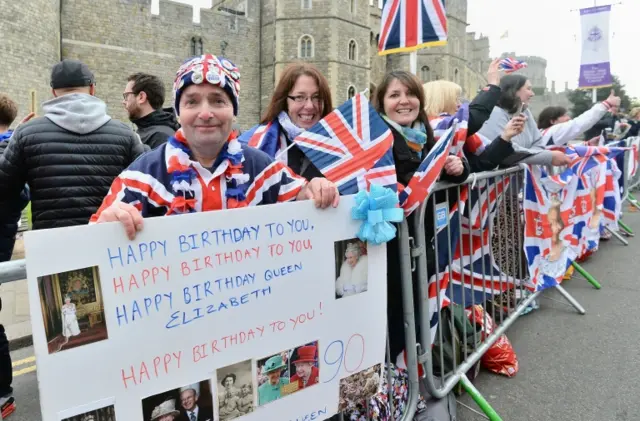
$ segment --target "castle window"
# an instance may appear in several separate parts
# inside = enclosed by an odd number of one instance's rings
[[[354,86],[350,86],[348,89],[348,100],[356,95],[356,90]]]
[[[299,58],[312,58],[314,55],[314,46],[312,37],[309,35],[303,35],[299,41]]]
[[[202,38],[198,37],[192,37],[190,41],[190,55],[193,56],[199,56],[203,54],[203,43]]]
[[[301,0],[301,8],[304,9],[308,10],[312,9],[312,0]]]
[[[238,28],[238,23],[237,16],[232,16],[229,21],[229,30],[233,32],[237,32]]]
[[[430,77],[430,70],[429,66],[423,66],[421,69],[421,78],[423,82],[427,82],[431,80]]]
[[[348,55],[349,60],[354,61],[358,60],[357,59],[357,45],[355,40],[350,40],[349,44]]]
[[[350,12],[353,14],[357,13],[356,12],[356,1],[358,0],[350,0]]]
[[[459,70],[456,68],[454,71],[454,82],[458,84],[460,83]]]

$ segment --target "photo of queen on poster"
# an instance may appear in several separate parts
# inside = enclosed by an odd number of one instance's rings
[[[525,174],[524,204],[525,216],[525,251],[529,268],[531,287],[536,290],[540,290],[558,285],[561,281],[567,269],[579,254],[579,244],[574,240],[573,226],[569,221],[570,216],[574,213],[573,209],[578,178],[568,175],[564,177],[548,175],[542,167],[533,166],[526,169]]]

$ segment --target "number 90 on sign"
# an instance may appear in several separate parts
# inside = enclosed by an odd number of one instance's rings
[[[353,334],[345,343],[339,339],[332,342],[325,348],[323,360],[328,371],[332,373],[332,377],[324,382],[325,383],[333,381],[343,369],[348,373],[352,373],[356,372],[360,369],[364,359],[365,351],[365,340],[363,336],[359,334]]]

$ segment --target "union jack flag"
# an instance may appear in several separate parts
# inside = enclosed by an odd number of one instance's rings
[[[239,141],[266,153],[271,157],[286,164],[286,154],[281,153],[287,148],[286,139],[283,133],[281,133],[280,126],[277,120],[265,124],[256,126],[254,129],[244,133],[239,137]]]
[[[428,46],[445,45],[447,40],[447,18],[444,4],[444,0],[385,0],[382,13],[381,26],[378,50],[380,55],[402,52],[410,52]]]
[[[357,94],[321,120],[309,130],[304,132],[293,140],[325,177],[336,184],[341,195],[345,195],[368,189],[370,184],[377,184],[397,191],[397,179],[393,155],[393,134],[377,112],[372,108],[364,95]]]
[[[406,215],[411,214],[431,193],[441,173],[453,142],[455,138],[455,127],[452,127],[438,140],[436,144],[428,153],[412,177],[409,183],[399,194],[399,199],[400,205],[404,210]]]
[[[537,166],[528,166],[525,170],[524,206],[525,214],[525,236],[524,247],[530,274],[530,289],[539,290],[556,286],[561,282],[566,271],[580,253],[579,244],[575,242],[574,228],[568,217],[571,213],[576,200],[575,196],[577,188],[576,177],[572,177],[567,184],[555,184],[554,179],[548,176],[544,168]],[[580,233],[579,238],[584,234]]]
[[[461,157],[464,157],[464,151],[476,155],[480,155],[491,141],[478,135],[477,133],[470,136],[467,135],[468,131],[469,109],[469,103],[463,103],[454,115],[444,113],[437,117],[430,119],[430,124],[434,132],[434,137],[436,141],[456,122],[456,130],[455,137],[450,153]]]
[[[620,154],[630,148],[624,148],[604,146],[594,146],[572,145],[574,146],[555,147],[549,149],[556,150],[561,150],[572,159],[569,167],[575,175],[580,176],[586,173],[595,167],[605,163],[610,160],[614,159]]]
[[[499,70],[505,71],[505,73],[509,74],[524,68],[528,67],[527,63],[523,61],[507,57],[499,61]]]

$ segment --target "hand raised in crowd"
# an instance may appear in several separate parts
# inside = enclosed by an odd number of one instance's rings
[[[552,160],[551,164],[554,166],[562,166],[569,165],[571,162],[571,158],[567,156],[564,152],[558,151],[552,151]]]
[[[444,166],[444,169],[447,174],[453,176],[457,176],[461,175],[464,171],[464,166],[460,157],[452,155],[449,155],[446,159]]]
[[[600,140],[600,136],[596,136],[587,141],[588,146],[598,146]]]
[[[506,141],[511,141],[512,138],[522,133],[524,129],[526,121],[526,116],[522,115],[523,114],[518,114],[513,117],[506,125],[501,136],[502,139]]]
[[[140,212],[132,205],[121,202],[116,202],[101,213],[97,223],[113,222],[120,221],[124,227],[127,235],[130,240],[134,239],[137,232],[142,230],[143,226],[143,218]]]
[[[339,203],[340,197],[338,189],[335,184],[328,180],[323,178],[314,178],[304,187],[298,196],[298,200],[314,200],[316,207],[323,209],[331,206],[335,208]]]
[[[489,84],[499,86],[501,77],[499,67],[500,59],[496,57],[491,63],[488,69],[487,76],[488,85]]]
[[[616,109],[620,107],[621,102],[621,98],[615,95],[615,93],[614,89],[611,89],[610,94],[606,101],[609,105]]]

